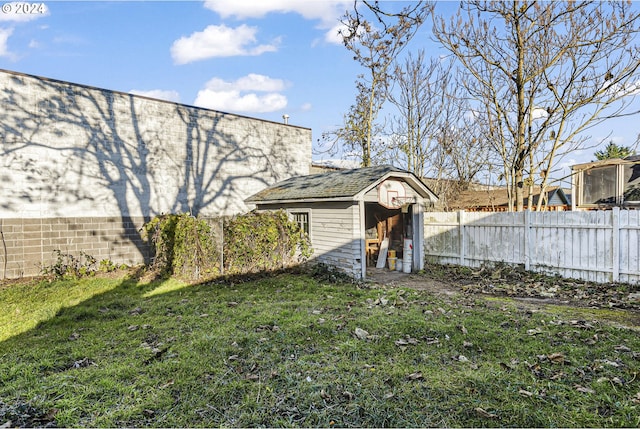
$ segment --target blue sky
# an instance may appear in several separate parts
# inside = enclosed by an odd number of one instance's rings
[[[355,95],[354,84],[359,68],[336,36],[339,17],[352,2],[302,1],[257,1],[238,0],[202,2],[133,1],[99,2],[45,1],[45,12],[26,15],[0,13],[0,68],[125,92],[133,92],[193,105],[281,122],[283,113],[290,116],[289,123],[313,129],[315,141],[325,131],[339,125],[343,114],[351,104]]]
[[[37,1],[32,14],[16,13],[19,5],[0,0],[0,4],[5,6],[0,13],[0,68],[114,90],[134,93],[280,122],[284,113],[290,116],[289,123],[313,129],[314,143],[324,132],[338,127],[355,96],[355,79],[362,71],[337,36],[339,20],[345,9],[352,6],[352,1],[300,0],[122,1]],[[619,144],[633,146],[640,129],[637,118],[615,120],[591,132],[595,141],[609,137]],[[441,53],[431,40],[428,23],[414,39],[413,46],[423,45],[433,56]],[[565,161],[570,163],[591,161],[594,149],[590,149]],[[441,13],[454,13],[459,2],[444,2],[437,7]]]

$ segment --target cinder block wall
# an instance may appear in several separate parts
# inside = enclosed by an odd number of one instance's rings
[[[206,217],[224,216],[248,211],[243,199],[269,185],[292,176],[309,174],[311,155],[311,129],[235,115],[34,76],[0,70],[0,211],[7,248],[7,264],[11,266],[11,277],[34,272],[30,267],[49,258],[52,246],[66,246],[71,251],[84,251],[98,258],[107,253],[116,262],[125,262],[135,255],[140,262],[145,256],[138,230],[141,224],[158,214],[187,212]],[[4,265],[4,250],[0,242],[0,271]],[[35,248],[42,248],[38,257]],[[128,227],[132,220],[136,228]]]
[[[0,278],[15,278],[25,276],[34,276],[40,274],[43,267],[48,267],[55,263],[56,257],[54,251],[59,250],[63,253],[79,256],[81,251],[99,260],[108,259],[119,264],[135,265],[147,262],[151,251],[140,236],[139,231],[145,220],[141,217],[124,220],[116,217],[87,217],[85,218],[42,218],[0,219],[0,229],[4,241],[0,246]]]

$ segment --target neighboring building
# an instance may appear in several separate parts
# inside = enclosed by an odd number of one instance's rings
[[[310,129],[230,114],[119,92],[8,71],[0,70],[0,230],[6,250],[0,245],[0,278],[38,274],[41,265],[49,263],[53,249],[76,254],[83,251],[99,259],[107,258],[120,263],[140,263],[148,257],[148,250],[140,235],[140,228],[144,222],[161,213],[189,212],[201,216],[229,215],[248,211],[244,199],[267,186],[290,177],[309,174],[312,141]]]
[[[311,164],[310,174],[319,174],[327,172],[334,171],[353,169],[359,168],[361,166],[358,162],[350,160],[334,159],[326,159],[324,160],[313,160]]]
[[[449,210],[457,210],[489,212],[497,212],[508,211],[509,205],[508,193],[505,187],[482,190],[474,190],[462,191],[458,195],[449,205]],[[543,211],[559,211],[570,210],[571,206],[571,196],[566,193],[562,188],[550,188],[542,195],[543,201]],[[532,198],[532,203],[535,211],[541,195],[540,188],[535,186]],[[525,192],[524,205],[527,209],[529,202],[528,187]]]
[[[605,209],[614,207],[633,208],[640,209],[640,156],[633,156],[622,159],[610,159],[588,163],[573,165],[572,179],[573,209]]]
[[[321,174],[323,173],[336,171],[345,170],[345,168],[335,167],[330,166],[322,165],[312,162],[309,172],[311,174]]]
[[[247,199],[247,203],[255,204],[259,210],[270,210],[285,209],[296,219],[311,239],[315,260],[334,266],[357,278],[366,278],[367,266],[375,266],[382,250],[384,258],[384,239],[387,237],[388,249],[394,250],[399,258],[409,258],[408,268],[412,270],[422,269],[424,264],[423,235],[423,211],[437,201],[436,195],[414,174],[389,166],[378,166],[351,170],[341,170],[301,177],[294,177],[270,186]],[[407,243],[412,243],[411,251],[405,251]]]

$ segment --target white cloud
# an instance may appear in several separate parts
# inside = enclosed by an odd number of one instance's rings
[[[313,20],[320,20],[327,24],[333,25],[336,19],[342,15],[344,11],[352,6],[352,1],[329,0],[315,1],[286,0],[208,0],[205,3],[205,7],[217,13],[223,18],[235,17],[239,19],[250,18],[261,18],[270,13],[298,13],[306,19]]]
[[[301,107],[301,110],[304,111],[308,111],[312,110],[312,104],[307,102],[308,103],[304,103]]]
[[[32,21],[51,14],[45,3],[10,2],[1,4],[0,18],[0,22],[6,21],[15,22],[25,22]]]
[[[198,93],[194,105],[201,107],[224,111],[260,113],[277,111],[287,106],[287,98],[278,92],[286,89],[286,83],[279,79],[274,79],[267,76],[256,74],[250,74],[231,82],[218,78],[213,78]]]
[[[13,29],[4,29],[0,28],[0,57],[13,57],[13,53],[12,55],[8,50],[7,43],[9,38],[13,32]]]
[[[534,107],[532,111],[532,119],[546,119],[549,115],[549,114],[546,109],[539,107]]]
[[[341,23],[336,24],[330,29],[325,33],[325,40],[327,43],[338,44],[343,44],[343,38],[340,32],[346,32],[347,26]]]
[[[161,90],[159,89],[143,91],[145,90],[135,90],[135,89],[128,92],[132,94],[144,96],[151,98],[169,101],[174,102],[180,102],[180,97],[178,91],[168,90]]]
[[[637,81],[630,81],[620,84],[622,83],[611,84],[605,83],[606,93],[610,96],[614,96],[620,98],[630,96],[635,96],[640,95],[640,81],[636,80]]]
[[[256,38],[257,28],[243,24],[235,28],[231,28],[224,25],[210,25],[200,32],[196,32],[187,37],[183,37],[175,41],[171,48],[171,54],[175,64],[184,64],[195,61],[216,57],[247,56],[255,56],[263,53],[276,51],[279,40],[275,40],[270,44],[256,45]]]
[[[285,89],[286,85],[285,82],[279,79],[274,79],[267,76],[253,73],[240,78],[233,82],[228,82],[218,78],[213,78],[206,84],[206,88],[218,91],[227,91],[231,90],[246,91],[276,92]]]
[[[205,7],[217,13],[223,18],[233,17],[238,19],[255,18],[262,18],[270,13],[296,13],[308,20],[320,20],[319,29],[327,30],[324,38],[327,43],[342,44],[342,39],[337,32],[341,27],[339,20],[346,10],[352,7],[352,0],[318,0],[314,1],[288,0],[206,0]]]

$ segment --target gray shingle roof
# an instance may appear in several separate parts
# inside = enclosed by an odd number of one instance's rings
[[[293,177],[273,185],[253,195],[244,201],[251,203],[266,201],[278,201],[312,199],[327,199],[352,197],[375,183],[388,173],[397,172],[406,173],[406,171],[387,165],[348,170],[344,170],[306,176]]]

